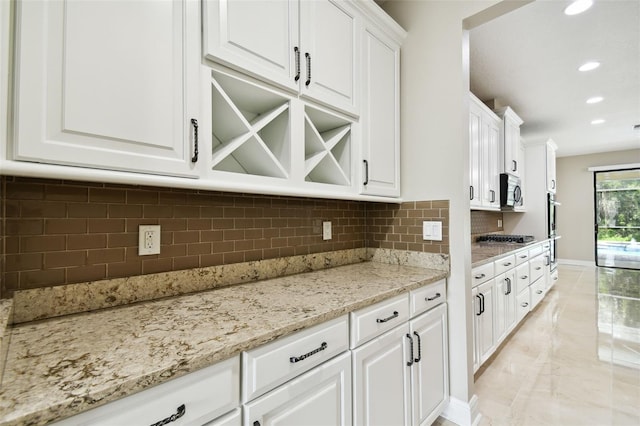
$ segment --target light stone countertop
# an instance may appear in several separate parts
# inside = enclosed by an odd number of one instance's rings
[[[311,272],[232,286],[192,294],[16,325],[9,329],[11,339],[8,351],[4,378],[0,392],[0,424],[39,425],[61,419],[210,365],[298,330],[312,326],[407,291],[447,277],[448,271],[373,262],[365,262]]]
[[[497,243],[493,242],[487,243],[471,243],[472,267],[476,267],[496,260],[503,256],[513,253],[522,249],[528,248],[540,242],[538,241],[535,241],[523,244],[521,243]]]

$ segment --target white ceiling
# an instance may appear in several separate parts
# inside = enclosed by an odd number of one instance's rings
[[[636,148],[640,148],[640,130],[634,130],[633,126],[640,123],[640,0],[595,0],[593,7],[580,15],[566,16],[563,11],[569,0],[538,0],[470,31],[470,45],[471,91],[483,101],[495,99],[502,105],[509,106],[525,121],[520,131],[526,142],[553,139],[558,146],[558,157]],[[597,60],[602,64],[598,69],[588,72],[578,72],[577,67],[590,60]],[[586,104],[586,99],[601,95],[605,100],[597,104]],[[604,124],[592,125],[591,121],[598,118],[606,119]],[[628,161],[639,162],[640,157]]]

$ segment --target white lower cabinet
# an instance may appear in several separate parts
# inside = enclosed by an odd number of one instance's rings
[[[413,357],[409,353],[408,338],[409,328],[406,324],[399,326],[383,335],[353,350],[353,367],[354,425],[411,425],[411,382],[410,369],[406,364],[413,361]]]
[[[171,425],[201,425],[221,417],[238,407],[240,402],[240,364],[238,356],[167,382],[105,405],[58,422],[57,425],[101,425],[108,426],[117,425],[156,424],[176,416]],[[217,419],[213,424],[218,426],[235,424],[227,422],[217,423]]]
[[[495,333],[498,341],[503,340],[516,325],[516,280],[515,278],[516,270],[512,269],[495,278],[496,304],[496,329]]]
[[[354,425],[427,425],[432,423],[441,413],[449,399],[448,382],[448,366],[447,323],[446,318],[447,306],[444,302],[444,280],[411,293],[412,305],[419,303],[429,306],[436,300],[440,300],[439,304],[424,313],[418,308],[418,315],[412,319],[362,345],[352,349],[353,357],[353,403]]]
[[[272,425],[276,426],[318,425],[329,425],[342,426],[351,425],[352,421],[351,408],[351,355],[348,351],[337,357],[315,368],[268,393],[244,405],[244,426],[263,426]]]
[[[474,300],[475,312],[474,318],[475,322],[474,330],[475,334],[474,338],[477,354],[478,367],[492,354],[496,346],[496,342],[494,325],[495,293],[495,284],[494,280],[490,280],[473,289],[472,295]]]
[[[242,412],[241,408],[238,408],[227,414],[222,416],[215,420],[206,424],[205,426],[242,426]]]

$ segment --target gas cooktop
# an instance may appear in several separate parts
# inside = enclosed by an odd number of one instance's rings
[[[515,235],[493,234],[488,235],[484,235],[477,237],[476,242],[486,242],[509,243],[521,243],[519,244],[529,243],[534,241],[534,236],[530,235]]]

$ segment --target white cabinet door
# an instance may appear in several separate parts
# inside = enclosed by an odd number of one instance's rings
[[[515,325],[516,313],[516,288],[515,269],[511,269],[495,278],[496,305],[495,314],[495,328],[496,344],[502,341]]]
[[[476,287],[472,289],[472,299],[473,337],[473,369],[474,373],[477,371],[480,365],[479,342],[479,333],[478,326],[479,320],[475,317],[481,315],[481,299],[478,293],[478,288]]]
[[[303,69],[300,80],[301,84],[300,93],[304,96],[337,108],[352,114],[358,114],[358,94],[356,82],[359,69],[358,49],[360,33],[355,11],[345,2],[330,0],[320,1],[300,1],[300,41],[301,55],[300,62]]]
[[[547,191],[554,193],[556,193],[557,188],[556,175],[556,157],[555,148],[552,141],[548,141],[546,145],[545,151],[546,155],[546,177]]]
[[[496,112],[502,117],[503,121],[501,136],[500,158],[502,162],[501,167],[502,172],[511,174],[517,176],[521,176],[521,172],[519,160],[520,128],[523,122],[521,118],[508,106]]]
[[[400,142],[399,119],[399,62],[400,46],[375,29],[366,27],[363,37],[363,65],[362,69],[363,99],[362,120],[363,124],[362,141],[362,163],[364,167],[361,192],[369,195],[392,196],[396,197],[400,195]]]
[[[411,396],[410,376],[411,366],[407,365],[412,357],[408,350],[408,339],[406,335],[410,331],[406,323],[352,351],[353,353],[353,403],[354,425],[411,425]]]
[[[30,161],[182,176],[198,176],[191,160],[195,142],[194,129],[190,120],[198,118],[199,99],[200,31],[199,3],[191,1],[65,1],[47,2],[38,0],[17,2],[16,97],[16,110],[14,159]]]
[[[481,173],[481,118],[482,112],[472,99],[470,103],[469,128],[470,160],[470,203],[472,208],[481,206],[481,189],[480,185]]]
[[[500,121],[494,120],[492,116],[485,115],[482,123],[483,147],[483,154],[485,159],[483,160],[482,187],[483,189],[481,202],[484,206],[496,209],[500,209],[499,188],[499,147]],[[486,137],[483,135],[486,129]]]
[[[495,295],[494,279],[476,287],[478,291],[476,301],[478,310],[475,317],[476,321],[476,329],[477,335],[479,364],[481,364],[494,352],[496,340],[494,327]]]
[[[329,425],[344,426],[352,424],[351,397],[351,352],[347,352],[288,382],[257,399],[244,405],[244,426],[253,426],[257,424],[261,426],[270,426]]]
[[[203,32],[204,54],[208,58],[298,92],[300,76],[299,72],[300,54],[298,20],[298,0],[245,0],[241,1],[227,0],[207,0],[203,2],[204,19]]]
[[[446,318],[447,304],[442,304],[410,322],[411,335],[414,339],[414,364],[412,370],[412,392],[413,398],[412,411],[413,425],[431,425],[442,411],[449,400],[448,377],[448,363],[447,322]]]

